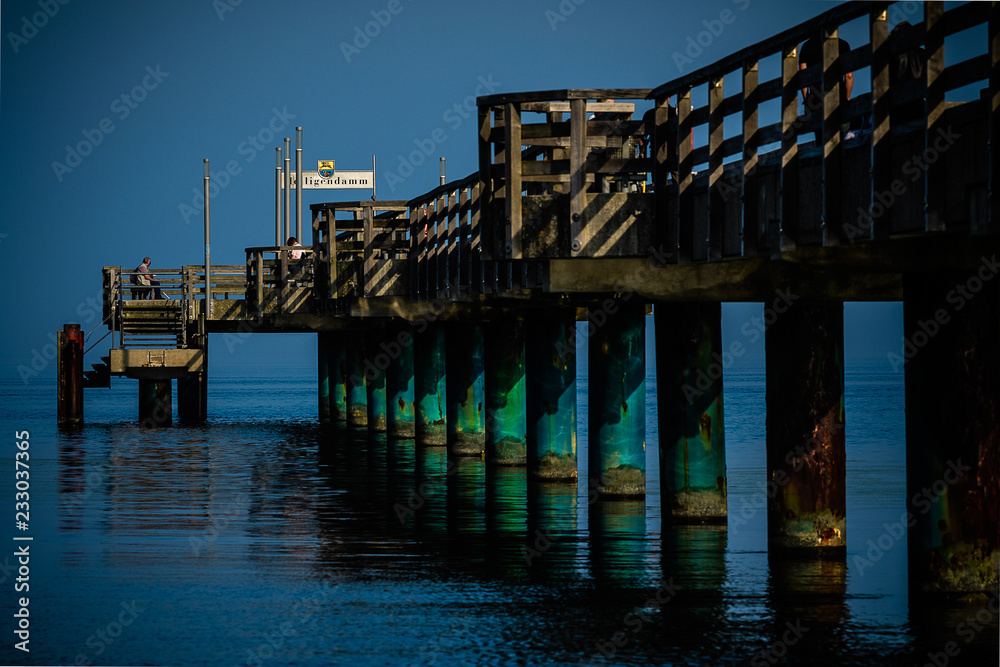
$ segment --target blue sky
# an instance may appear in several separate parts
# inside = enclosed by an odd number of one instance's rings
[[[439,156],[447,157],[449,179],[465,176],[477,169],[475,114],[465,117],[469,99],[484,93],[567,88],[654,87],[823,12],[836,3],[751,0],[706,0],[699,2],[564,0],[502,2],[406,0],[321,1],[317,0],[148,0],[142,1],[4,0],[0,9],[4,39],[0,64],[0,119],[7,166],[0,187],[5,208],[0,229],[0,277],[9,288],[0,339],[2,376],[13,377],[49,345],[49,334],[68,321],[96,327],[102,265],[136,266],[144,255],[152,256],[154,269],[200,263],[204,257],[200,201],[203,158],[209,158],[220,190],[212,200],[212,259],[214,264],[243,264],[245,247],[272,244],[274,148],[303,125],[306,169],[320,159],[335,159],[338,169],[367,169],[377,155],[379,199],[409,199],[437,186]],[[864,323],[863,331],[848,330],[848,348],[875,357],[899,346],[899,305],[848,307],[848,321]],[[212,365],[258,357],[307,364],[314,358],[314,336],[259,336],[241,346],[237,356],[214,342]],[[726,329],[733,336],[760,306],[727,306]],[[709,26],[723,27],[694,58],[676,56]],[[307,193],[304,206],[329,199],[366,198],[370,192]],[[410,173],[399,164],[431,141],[433,153]],[[38,377],[52,377],[51,363]],[[732,22],[717,22],[724,11]]]

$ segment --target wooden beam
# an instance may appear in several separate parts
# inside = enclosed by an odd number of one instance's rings
[[[577,256],[587,245],[589,238],[584,217],[586,201],[586,175],[585,171],[586,157],[586,104],[584,99],[572,99],[571,109],[570,184],[570,228],[571,256]]]
[[[757,254],[759,246],[759,182],[757,176],[759,139],[758,124],[759,89],[758,85],[759,71],[758,61],[754,60],[743,63],[743,105],[742,109],[743,129],[743,178],[741,186],[742,210],[742,253],[744,257],[752,257]]]
[[[508,150],[505,173],[505,178],[507,185],[507,195],[505,203],[506,242],[508,249],[507,256],[515,260],[522,260],[522,207],[521,203],[522,189],[521,136],[521,115],[520,104],[508,103],[504,107],[505,121],[504,132],[505,140]]]

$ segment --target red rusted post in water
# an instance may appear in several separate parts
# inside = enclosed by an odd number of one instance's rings
[[[985,258],[979,272],[905,276],[904,281],[904,342],[902,354],[890,359],[898,370],[905,365],[907,504],[909,579],[912,592],[997,592],[1000,555],[1000,345],[1000,280],[995,259]]]
[[[768,477],[768,549],[815,550],[817,554],[827,550],[845,551],[846,546],[846,470],[844,401],[843,306],[842,302],[799,302],[772,317],[766,333],[766,453]]]
[[[75,427],[83,424],[83,378],[84,336],[79,324],[67,324],[58,332],[57,395],[57,422],[59,427]]]

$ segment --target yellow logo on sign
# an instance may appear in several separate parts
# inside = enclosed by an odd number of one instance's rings
[[[329,178],[333,176],[335,169],[335,161],[318,161],[318,172],[321,178]]]

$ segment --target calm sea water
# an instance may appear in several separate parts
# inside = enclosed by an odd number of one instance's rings
[[[903,377],[884,365],[847,368],[848,470],[848,551],[846,561],[777,562],[768,558],[764,502],[764,368],[727,368],[725,400],[731,528],[661,529],[654,386],[648,387],[647,434],[649,469],[647,502],[588,503],[586,484],[542,486],[530,494],[523,469],[486,470],[481,460],[448,461],[443,449],[419,449],[359,430],[317,425],[314,374],[255,369],[238,376],[215,373],[210,382],[209,424],[142,431],[136,423],[136,382],[116,379],[112,389],[87,391],[86,426],[74,434],[55,429],[55,385],[43,382],[0,384],[3,423],[8,434],[0,484],[14,524],[13,431],[30,430],[31,519],[28,533],[7,529],[8,547],[0,558],[0,605],[5,619],[0,664],[216,665],[499,664],[855,665],[998,664],[996,616],[982,598],[918,605],[906,596],[906,540],[886,537],[887,529],[905,511]],[[13,649],[15,599],[30,596],[30,654]],[[30,534],[30,593],[16,593],[15,535]],[[586,480],[586,365],[579,382],[580,480]],[[978,613],[990,621],[978,632],[965,622]],[[876,560],[860,561],[883,538]]]

